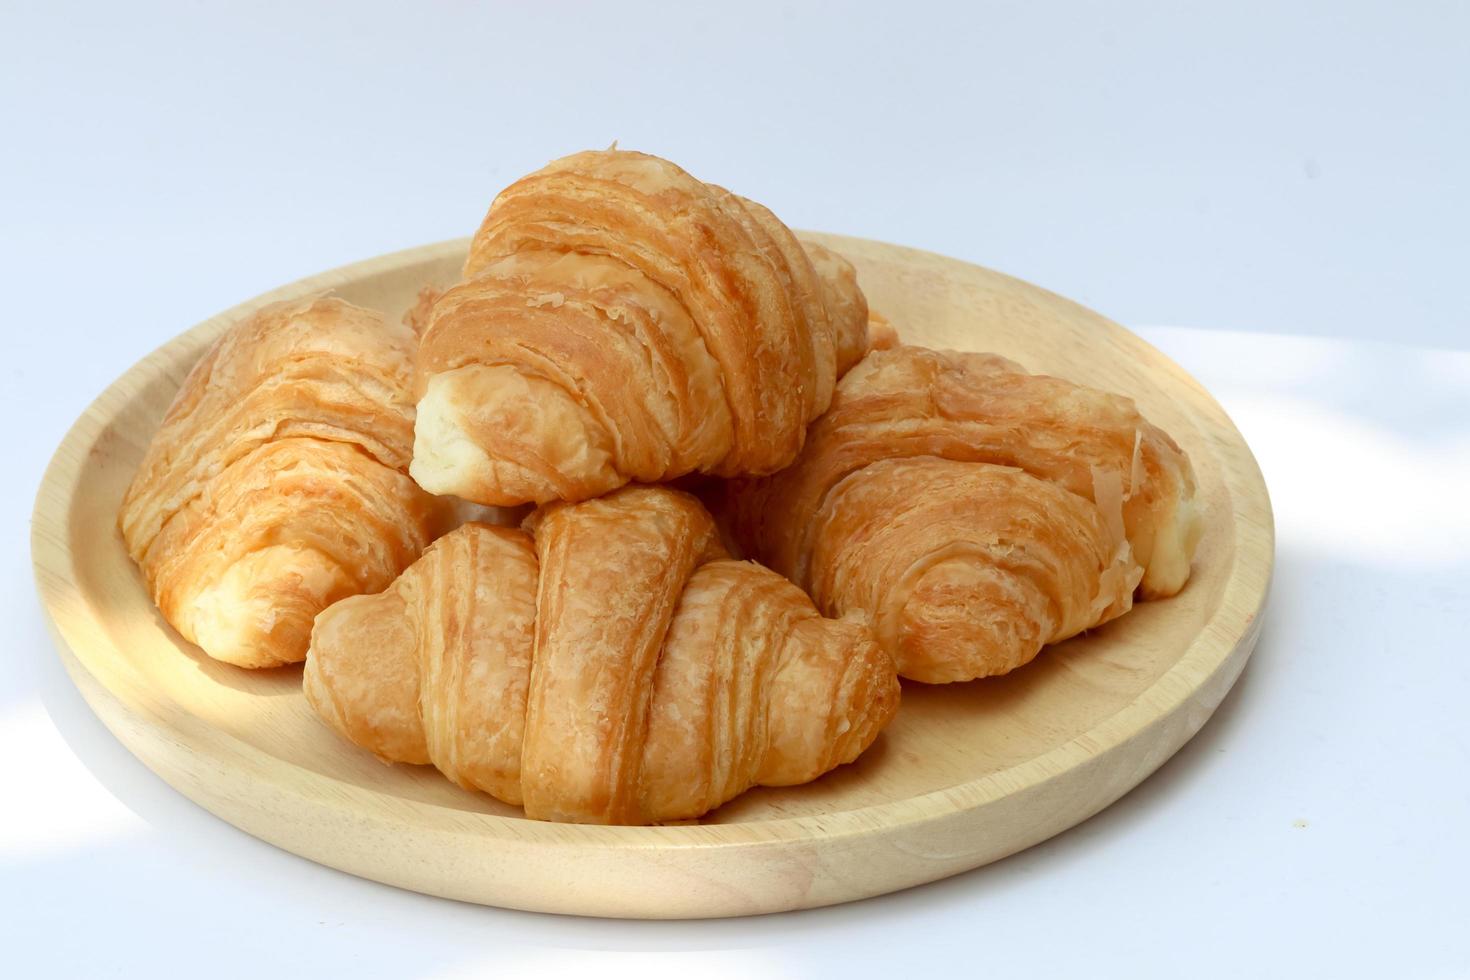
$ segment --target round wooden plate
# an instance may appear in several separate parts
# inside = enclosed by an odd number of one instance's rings
[[[1003,678],[939,687],[905,683],[899,717],[860,760],[806,786],[750,791],[697,824],[638,828],[559,825],[525,820],[518,809],[457,789],[428,767],[386,766],[335,736],[314,718],[300,693],[300,668],[250,672],[214,662],[177,636],[157,614],[114,526],[119,502],[149,439],[187,370],[218,333],[265,303],[329,289],[353,302],[401,315],[423,285],[454,282],[467,241],[448,242],[373,259],[300,281],[236,307],[182,334],[137,364],[105,391],[71,429],[50,465],[36,499],[32,548],[40,592],[67,668],[93,709],[128,748],[180,792],[250,834],[323,864],[405,888],[475,902],[526,909],[620,917],[726,916],[820,906],[901,889],[979,866],[1035,844],[1088,818],[1144,779],[1202,726],[1237,678],[1255,642],[1273,561],[1272,515],[1261,474],[1244,441],[1216,402],[1182,370],[1124,328],[1044,290],[956,260],[860,239],[812,235],[851,258],[874,308],[887,314],[910,343],[1001,352],[1032,369],[1130,395],[1187,449],[1196,468],[1207,526],[1189,586],[1174,599],[1142,604],[1122,619],[1043,653],[1034,663]]]

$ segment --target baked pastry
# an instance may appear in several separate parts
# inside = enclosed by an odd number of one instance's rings
[[[118,524],[163,616],[179,633],[216,659],[245,667],[266,667],[303,660],[315,614],[341,597],[384,587],[423,551],[444,519],[443,508],[406,475],[412,446],[412,332],[374,313],[334,298],[318,297],[269,305],[224,333],[190,371],[148,448],[122,504]]]
[[[497,196],[471,245],[462,281],[413,318],[423,325],[418,360],[420,394],[412,474],[425,489],[495,505],[590,498],[630,482],[659,482],[695,471],[723,475],[770,473],[791,462],[800,448],[806,425],[828,406],[835,380],[867,351],[867,305],[850,264],[821,245],[803,245],[767,208],[696,179],[666,160],[638,153],[614,150],[574,154],[516,182]]]
[[[903,676],[929,682],[946,682],[1003,673],[1032,659],[1041,648],[1128,611],[1136,584],[1143,599],[1171,595],[1184,586],[1201,529],[1189,459],[1165,433],[1142,418],[1131,399],[1032,374],[999,356],[902,346],[872,352],[839,383],[831,409],[811,427],[805,449],[793,467],[759,480],[733,481],[724,488],[723,507],[740,548],[804,587],[828,616],[866,610]]]
[[[766,568],[725,558],[710,516],[693,497],[665,488],[628,487],[590,502],[546,505],[528,517],[525,530],[467,524],[439,540],[385,592],[342,600],[318,616],[303,680],[307,700],[333,729],[387,761],[434,765],[455,783],[523,806],[528,817],[571,822],[632,824],[695,818],[753,786],[801,784],[859,756],[896,712],[899,690],[892,661],[859,621],[822,619],[802,591]]]
[[[1004,673],[1031,660],[1041,648],[1128,612],[1140,573],[1127,546],[1111,534],[1097,507],[1079,496],[1015,468],[922,457],[877,460],[832,486],[812,528],[809,566],[813,592],[825,598],[834,610],[870,612],[875,630],[908,677],[932,684]]]

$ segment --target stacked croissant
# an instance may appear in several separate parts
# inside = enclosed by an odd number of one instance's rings
[[[612,150],[562,158],[501,192],[473,239],[460,284],[425,296],[402,324],[328,296],[269,305],[223,334],[186,378],[122,503],[119,527],[165,620],[212,658],[251,669],[304,662],[304,695],[326,725],[386,761],[434,765],[449,779],[553,821],[632,824],[697,818],[752,787],[803,784],[860,756],[898,711],[900,676],[931,684],[1005,674],[1055,643],[1184,587],[1200,528],[1189,459],[1126,398],[1031,374],[1000,356],[905,347],[868,304],[846,259],[797,237],[767,209],[645,154]],[[505,520],[460,522],[467,502],[497,508],[535,507],[514,527]],[[700,496],[662,485],[685,476]]]

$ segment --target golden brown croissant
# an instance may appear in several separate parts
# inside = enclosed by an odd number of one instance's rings
[[[803,783],[859,756],[895,713],[900,692],[891,659],[859,621],[822,619],[799,588],[760,566],[725,558],[708,513],[689,495],[662,488],[630,487],[582,504],[550,504],[531,515],[524,530],[468,524],[440,539],[383,594],[344,599],[319,615],[306,665],[304,692],[319,715],[344,736],[389,761],[433,764],[454,782],[524,806],[529,817],[573,822],[644,823],[697,817],[753,786]]]
[[[867,305],[850,264],[824,247],[803,244],[766,208],[694,178],[665,160],[631,151],[576,153],[518,181],[498,195],[472,243],[462,283],[440,296],[425,317],[418,363],[420,395],[412,474],[427,489],[495,505],[585,499],[634,481],[657,482],[696,471],[726,475],[770,473],[793,460],[808,423],[827,407],[835,382],[867,349]]]
[[[412,440],[412,333],[374,313],[332,298],[318,298],[268,305],[221,336],[187,376],[151,443],[122,504],[118,524],[165,620],[214,658],[249,668],[302,661],[315,614],[342,596],[383,588],[423,551],[441,519],[441,507],[406,476]]]
[[[936,683],[1002,673],[1032,659],[1041,647],[1128,611],[1136,584],[1145,598],[1171,595],[1183,587],[1200,531],[1189,459],[1166,434],[1143,419],[1130,399],[1028,372],[998,356],[900,347],[872,352],[840,382],[830,410],[811,427],[805,449],[793,466],[769,478],[731,482],[723,496],[735,538],[746,552],[794,579],[829,616],[865,609],[904,676]]]

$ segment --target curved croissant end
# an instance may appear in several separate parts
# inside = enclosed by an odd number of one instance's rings
[[[524,531],[469,524],[439,540],[383,594],[343,600],[318,616],[305,673],[305,694],[320,716],[345,737],[390,761],[436,764],[452,781],[524,807],[531,818],[594,823],[640,823],[695,818],[754,785],[802,783],[858,756],[893,715],[900,695],[892,663],[864,624],[822,619],[802,591],[765,568],[724,558],[711,521],[694,499],[670,489],[629,488],[584,504],[546,506],[531,516]]]
[[[820,280],[826,305],[832,317],[836,358],[836,374],[839,379],[862,359],[871,346],[878,346],[872,333],[876,321],[881,336],[887,337],[882,331],[887,319],[870,311],[865,296],[857,285],[856,271],[847,260],[835,252],[815,242],[805,242],[804,247]]]
[[[303,660],[315,614],[342,596],[381,588],[418,556],[441,522],[441,507],[407,477],[413,419],[410,333],[378,315],[334,299],[320,297],[267,306],[220,337],[186,378],[124,498],[118,524],[162,614],[181,634],[215,658],[249,668]]]
[[[654,482],[696,471],[725,475],[771,473],[796,457],[807,423],[827,407],[837,377],[867,349],[867,307],[850,264],[817,245],[804,246],[767,208],[697,180],[667,161],[638,153],[609,151],[575,154],[518,181],[498,196],[471,245],[463,283],[443,294],[428,313],[418,361],[421,396],[412,472],[424,487],[500,506],[596,496],[629,482]]]

